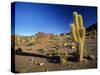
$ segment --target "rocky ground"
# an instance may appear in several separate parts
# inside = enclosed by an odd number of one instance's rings
[[[39,42],[41,43],[36,43],[35,45],[31,45],[23,46],[25,45],[20,46],[16,46],[15,49],[16,50],[15,53],[15,70],[17,73],[32,72],[39,72],[54,71],[67,70],[71,70],[86,69],[97,68],[97,40],[96,38],[92,38],[90,39],[86,38],[85,41],[84,56],[84,60],[81,62],[80,62],[76,60],[75,59],[77,58],[73,58],[73,55],[75,51],[76,53],[77,48],[73,46],[69,46],[71,45],[69,44],[73,42],[68,42],[67,44],[58,42],[58,43],[49,42],[43,43]],[[65,60],[61,59],[61,61],[58,60],[60,60],[58,56],[60,56],[60,55],[64,56]],[[64,62],[61,62],[62,61]]]

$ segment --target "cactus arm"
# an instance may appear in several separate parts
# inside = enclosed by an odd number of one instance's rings
[[[80,40],[79,27],[78,15],[77,12],[74,12],[73,15],[73,19],[75,27],[75,30],[77,38],[77,42],[81,41]]]
[[[83,28],[83,20],[82,15],[78,15],[79,24],[80,28]]]
[[[77,41],[77,37],[75,31],[75,25],[73,24],[71,24],[71,32],[72,38],[76,43]]]
[[[74,17],[73,21],[75,25],[76,30],[80,29],[79,28],[78,16],[77,12],[74,12],[73,15],[73,19]]]
[[[83,46],[84,48],[84,44],[85,34],[85,28],[83,26],[83,20],[82,15],[79,15],[78,17],[80,29],[79,33],[80,31],[80,37],[82,40]]]
[[[84,28],[80,28],[80,35],[83,45],[84,48],[84,44],[85,34],[85,28],[83,27]]]
[[[85,34],[85,28],[83,26],[83,20],[82,15],[79,15],[78,17],[80,29],[79,31],[80,33],[80,37],[82,41],[83,45],[84,48],[84,44]]]

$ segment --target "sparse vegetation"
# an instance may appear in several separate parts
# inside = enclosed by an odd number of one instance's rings
[[[34,46],[36,44],[34,43],[30,43],[26,46]]]

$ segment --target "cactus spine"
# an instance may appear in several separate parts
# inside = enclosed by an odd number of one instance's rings
[[[85,33],[85,29],[83,25],[83,19],[81,15],[77,15],[79,14],[77,12],[73,12],[73,24],[71,24],[71,31],[72,39],[75,43],[76,41],[77,49],[77,53],[79,57],[78,56],[79,61],[82,61],[83,59],[83,53],[84,45]]]

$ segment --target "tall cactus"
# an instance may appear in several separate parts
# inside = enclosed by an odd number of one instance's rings
[[[76,42],[77,48],[77,53],[79,57],[79,59],[78,57],[79,61],[82,61],[83,59],[83,55],[84,45],[85,33],[85,29],[83,25],[83,20],[82,16],[77,13],[78,12],[73,12],[73,23],[71,25],[71,33],[73,41]]]

